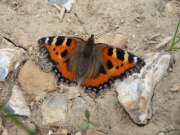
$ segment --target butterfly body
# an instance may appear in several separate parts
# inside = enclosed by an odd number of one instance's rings
[[[98,62],[98,56],[99,58],[94,41],[93,36],[91,36],[86,43],[81,41],[79,46],[74,49],[74,51],[72,51],[72,54],[70,58],[69,57],[69,62],[68,67],[71,72],[75,73],[76,79],[79,80],[83,81],[84,79],[88,79],[96,77],[98,73],[97,69],[98,67],[97,64],[98,66],[97,60]],[[95,65],[97,68],[94,68]],[[91,72],[92,71],[94,72]]]
[[[94,42],[94,35],[91,35],[86,42],[80,38],[64,37],[62,36],[41,38],[39,41],[40,46],[40,50],[45,50],[44,52],[52,62],[54,66],[53,71],[58,75],[59,81],[68,84],[78,84],[88,92],[93,92],[98,93],[102,89],[109,87],[117,79],[121,79],[126,76],[136,72],[139,72],[141,68],[145,65],[145,62],[140,58],[119,48],[100,43],[96,44]]]

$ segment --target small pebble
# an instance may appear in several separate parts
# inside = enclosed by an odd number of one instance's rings
[[[148,40],[149,39],[145,38],[144,37],[143,42],[147,42]]]
[[[74,135],[82,135],[82,133],[80,132],[78,132]]]
[[[175,92],[180,90],[180,83],[176,83],[178,84],[174,84],[170,90],[171,91]]]
[[[165,133],[164,132],[160,132],[156,135],[165,135]]]
[[[132,36],[134,40],[136,36],[136,35],[134,33]]]
[[[169,72],[172,72],[173,71],[172,68],[169,68]]]
[[[68,130],[67,129],[63,129],[60,131],[60,135],[67,135],[68,134]]]
[[[48,135],[52,135],[53,133],[53,131],[51,130],[49,130]]]

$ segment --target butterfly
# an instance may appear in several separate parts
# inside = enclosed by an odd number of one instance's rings
[[[38,40],[39,45],[40,47],[40,51],[47,55],[48,60],[53,64],[52,71],[56,74],[58,78],[58,82],[70,85],[71,84],[79,85],[81,87],[87,92],[93,92],[98,95],[99,91],[107,88],[111,86],[117,79],[121,79],[134,73],[138,73],[145,64],[145,62],[140,58],[134,55],[119,48],[108,45],[107,44],[99,43],[96,44],[94,41],[94,35],[92,34],[86,42],[83,39],[76,37],[54,36],[50,37],[44,37]]]

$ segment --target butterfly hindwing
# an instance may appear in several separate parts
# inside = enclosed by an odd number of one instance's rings
[[[100,92],[98,91],[109,87],[110,87],[113,82],[113,81],[107,73],[103,65],[104,64],[100,64],[98,71],[100,71],[97,74],[97,76],[93,78],[86,79],[83,81],[81,86],[84,87],[87,92],[92,92],[92,91],[96,93]]]

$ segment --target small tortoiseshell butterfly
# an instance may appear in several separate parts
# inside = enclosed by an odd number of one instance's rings
[[[83,39],[75,37],[66,37],[62,36],[50,37],[46,37],[42,38],[38,41],[40,46],[40,51],[45,53],[50,61],[53,63],[53,70],[56,74],[59,79],[59,82],[62,82],[66,84],[80,84],[81,87],[85,89],[86,92],[93,92],[98,94],[100,90],[110,87],[113,82],[117,79],[121,79],[126,76],[136,72],[140,72],[140,70],[146,63],[140,58],[134,55],[119,48],[115,47],[101,43],[94,44],[94,35],[91,35],[86,42]]]

